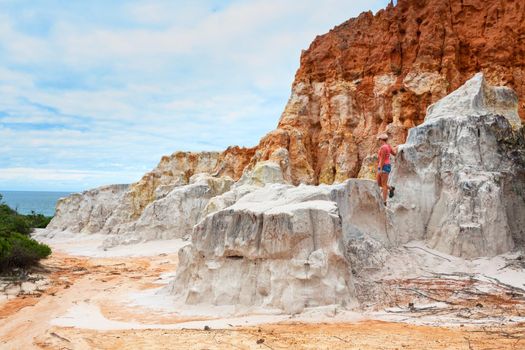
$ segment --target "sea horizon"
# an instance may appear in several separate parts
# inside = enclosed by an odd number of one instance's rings
[[[27,215],[33,212],[47,216],[53,216],[55,213],[56,202],[61,198],[77,192],[71,191],[53,191],[31,190],[0,190],[0,194],[3,196],[2,201],[6,203],[7,205],[21,214]]]

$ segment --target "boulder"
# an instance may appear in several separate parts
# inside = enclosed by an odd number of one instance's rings
[[[270,161],[267,161],[258,163],[251,169],[245,169],[245,170],[242,176],[236,184],[236,186],[241,186],[245,185],[254,186],[264,186],[265,184],[276,183],[285,183],[285,180],[280,165],[274,162]]]
[[[389,246],[389,239],[386,233],[386,217],[377,186],[370,180],[349,180],[342,184],[330,186],[294,186],[279,184],[268,185],[245,195],[228,207],[208,215],[194,228],[191,245],[185,247],[179,253],[180,265],[175,280],[169,285],[169,291],[182,301],[191,304],[210,303],[216,305],[260,306],[281,309],[289,313],[301,312],[305,307],[327,305],[356,306],[358,302],[355,292],[349,253],[347,249],[348,243],[371,239]]]
[[[396,187],[396,197],[389,203],[391,224],[390,236],[398,245],[414,239],[426,241],[431,247],[446,253],[468,258],[497,255],[522,247],[525,239],[525,141],[523,128],[517,114],[517,99],[512,90],[501,87],[491,87],[486,84],[483,74],[477,74],[462,87],[430,107],[424,123],[410,131],[406,144],[401,147],[394,163],[391,184]]]

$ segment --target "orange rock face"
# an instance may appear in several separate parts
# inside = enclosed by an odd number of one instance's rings
[[[317,37],[301,57],[301,64],[292,87],[292,94],[276,129],[261,140],[251,164],[271,158],[275,150],[286,149],[289,155],[289,171],[293,182],[314,184],[338,182],[350,177],[367,177],[372,175],[375,168],[376,134],[386,131],[391,135],[391,144],[403,143],[408,129],[422,122],[429,105],[457,88],[478,71],[484,72],[490,84],[509,86],[516,90],[520,98],[519,112],[523,119],[525,114],[525,3],[521,0],[399,0],[396,6],[389,5],[374,16],[371,12],[365,13],[338,26],[325,35]]]
[[[216,152],[176,152],[169,156],[162,157],[156,168],[146,174],[137,182],[131,185],[130,190],[131,219],[138,218],[146,206],[158,197],[163,196],[172,189],[177,186],[188,184],[191,176],[200,173],[207,173],[219,176],[227,176],[233,179],[238,180],[241,176],[244,169],[254,155],[255,149],[236,147],[230,147],[222,153]]]
[[[237,181],[241,176],[245,168],[249,163],[255,153],[256,148],[247,148],[235,146],[231,146],[221,153],[218,160],[216,168],[214,170],[214,174],[220,176],[228,176]]]
[[[131,205],[131,219],[135,219],[139,217],[146,205],[152,202],[159,194],[159,192],[167,192],[176,186],[184,185],[188,183],[191,176],[195,174],[204,172],[211,173],[217,166],[220,155],[218,152],[201,152],[197,153],[187,152],[176,152],[169,156],[163,156],[157,167],[150,172],[146,173],[139,181],[131,185],[130,189]]]

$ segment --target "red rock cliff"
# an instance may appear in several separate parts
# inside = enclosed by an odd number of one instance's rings
[[[516,90],[520,98],[519,113],[523,119],[525,112],[525,2],[521,0],[400,0],[396,6],[391,5],[374,15],[369,11],[338,26],[325,35],[318,36],[301,56],[301,64],[292,87],[292,94],[275,131],[271,132],[262,139],[250,164],[277,156],[283,162],[287,162],[288,172],[294,183],[330,183],[351,177],[370,176],[374,167],[373,156],[377,147],[375,135],[386,130],[392,137],[392,143],[403,143],[408,129],[422,122],[429,105],[457,88],[478,71],[484,71],[490,84],[509,86]]]

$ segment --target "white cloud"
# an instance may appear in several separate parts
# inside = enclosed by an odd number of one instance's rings
[[[0,168],[0,189],[21,190],[29,188],[36,190],[44,190],[49,189],[49,186],[53,186],[53,190],[62,191],[78,191],[82,188],[86,189],[95,183],[99,185],[118,184],[130,183],[139,180],[141,176],[139,172],[117,171],[119,172],[99,171],[88,171],[76,170],[36,168],[21,167],[17,168]]]
[[[75,169],[81,175],[109,167],[115,172],[150,168],[156,164],[161,155],[178,150],[219,150],[231,144],[255,145],[264,134],[275,126],[289,94],[290,85],[299,62],[300,50],[306,48],[314,37],[360,12],[381,2],[336,0],[319,1],[237,0],[228,2],[204,1],[136,1],[108,3],[102,8],[90,8],[103,15],[101,19],[84,16],[85,7],[96,6],[94,2],[69,2],[63,6],[40,8],[37,3],[29,2],[18,11],[7,6],[16,2],[0,3],[0,64],[0,151],[0,167],[7,169],[34,169],[17,173],[19,177],[34,180],[30,172],[36,169]],[[29,9],[35,22],[44,14],[51,24],[45,33],[30,34],[36,29],[26,29],[20,19]],[[83,186],[95,186],[115,178],[102,172],[85,178],[79,183]],[[47,177],[44,184],[52,186],[52,177]],[[73,181],[70,173],[62,180]],[[9,185],[10,179],[4,179],[4,187]]]
[[[42,57],[48,55],[48,45],[44,40],[26,35],[16,31],[13,27],[12,19],[5,15],[0,15],[0,41],[11,57],[16,58],[17,62],[20,63],[34,62]]]
[[[97,171],[67,170],[65,169],[55,169],[29,168],[20,167],[18,168],[0,168],[0,180],[16,180],[22,178],[31,178],[35,180],[50,180],[67,181],[71,180],[80,181],[84,181],[87,179],[97,178],[102,179],[109,177],[117,177],[123,175],[119,172]]]

